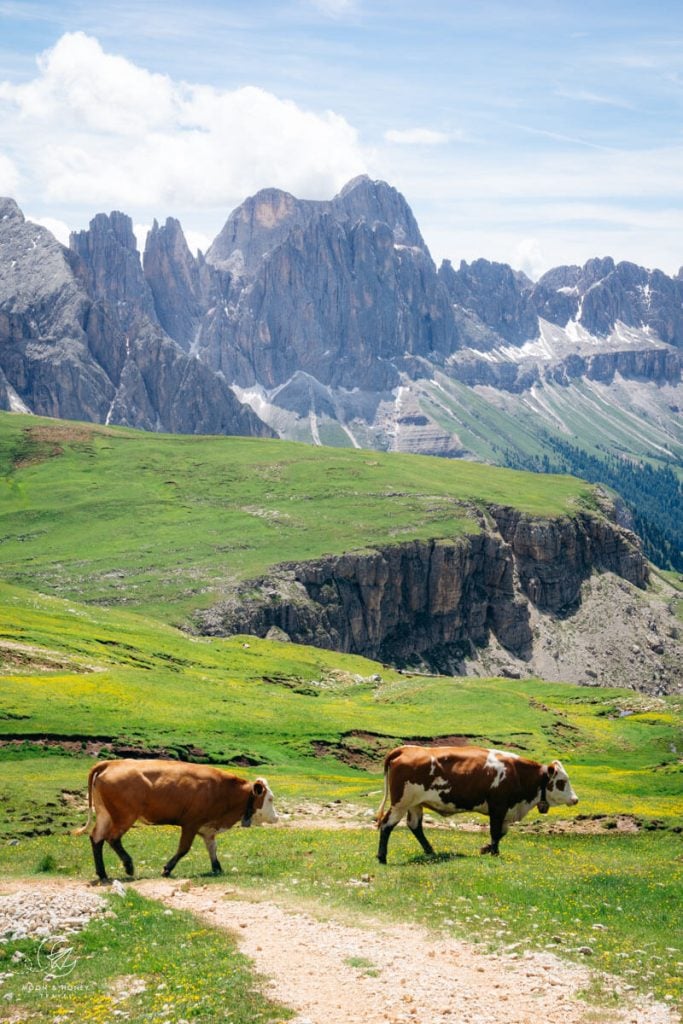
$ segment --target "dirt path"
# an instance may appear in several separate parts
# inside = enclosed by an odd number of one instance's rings
[[[253,960],[258,971],[268,979],[270,996],[297,1010],[296,1024],[550,1024],[675,1024],[681,1018],[667,1005],[639,999],[620,1009],[600,1010],[575,994],[592,984],[589,969],[565,963],[549,953],[485,955],[469,943],[437,938],[418,926],[380,926],[372,918],[354,918],[352,925],[332,916],[316,917],[310,911],[259,899],[234,889],[214,886],[193,887],[168,880],[137,882],[138,891],[171,907],[195,912],[212,925],[235,933],[241,950]],[[611,977],[610,990],[628,998],[624,983]]]

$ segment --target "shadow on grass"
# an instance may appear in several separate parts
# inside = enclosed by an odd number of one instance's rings
[[[472,859],[475,855],[455,851],[450,852],[445,852],[428,855],[423,853],[414,855],[401,860],[396,860],[392,862],[395,864],[414,864],[418,865],[423,864],[427,865],[430,864],[447,863],[453,861],[464,859]]]

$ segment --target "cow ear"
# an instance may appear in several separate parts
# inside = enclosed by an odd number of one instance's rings
[[[547,775],[549,780],[553,778],[557,772],[556,762],[552,762],[547,767]]]
[[[255,796],[259,797],[264,794],[265,790],[264,784],[261,780],[257,780],[253,785],[253,792]]]

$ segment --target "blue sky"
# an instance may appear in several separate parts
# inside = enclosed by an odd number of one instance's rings
[[[501,259],[535,276],[552,266],[607,254],[675,273],[683,262],[683,26],[680,2],[546,2],[321,0],[170,3],[142,2],[52,3],[0,0],[0,192],[16,197],[27,216],[43,220],[60,233],[83,227],[96,212],[123,208],[143,233],[153,218],[179,217],[193,245],[207,246],[236,204],[263,186],[276,185],[305,198],[328,198],[357,172],[385,179],[405,193],[435,259]]]

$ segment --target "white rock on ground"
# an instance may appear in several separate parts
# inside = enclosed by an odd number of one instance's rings
[[[105,911],[108,905],[103,897],[76,884],[72,886],[60,886],[48,892],[41,883],[34,887],[21,889],[8,894],[0,894],[0,942],[28,938],[51,938],[76,932],[85,927],[94,915]]]

